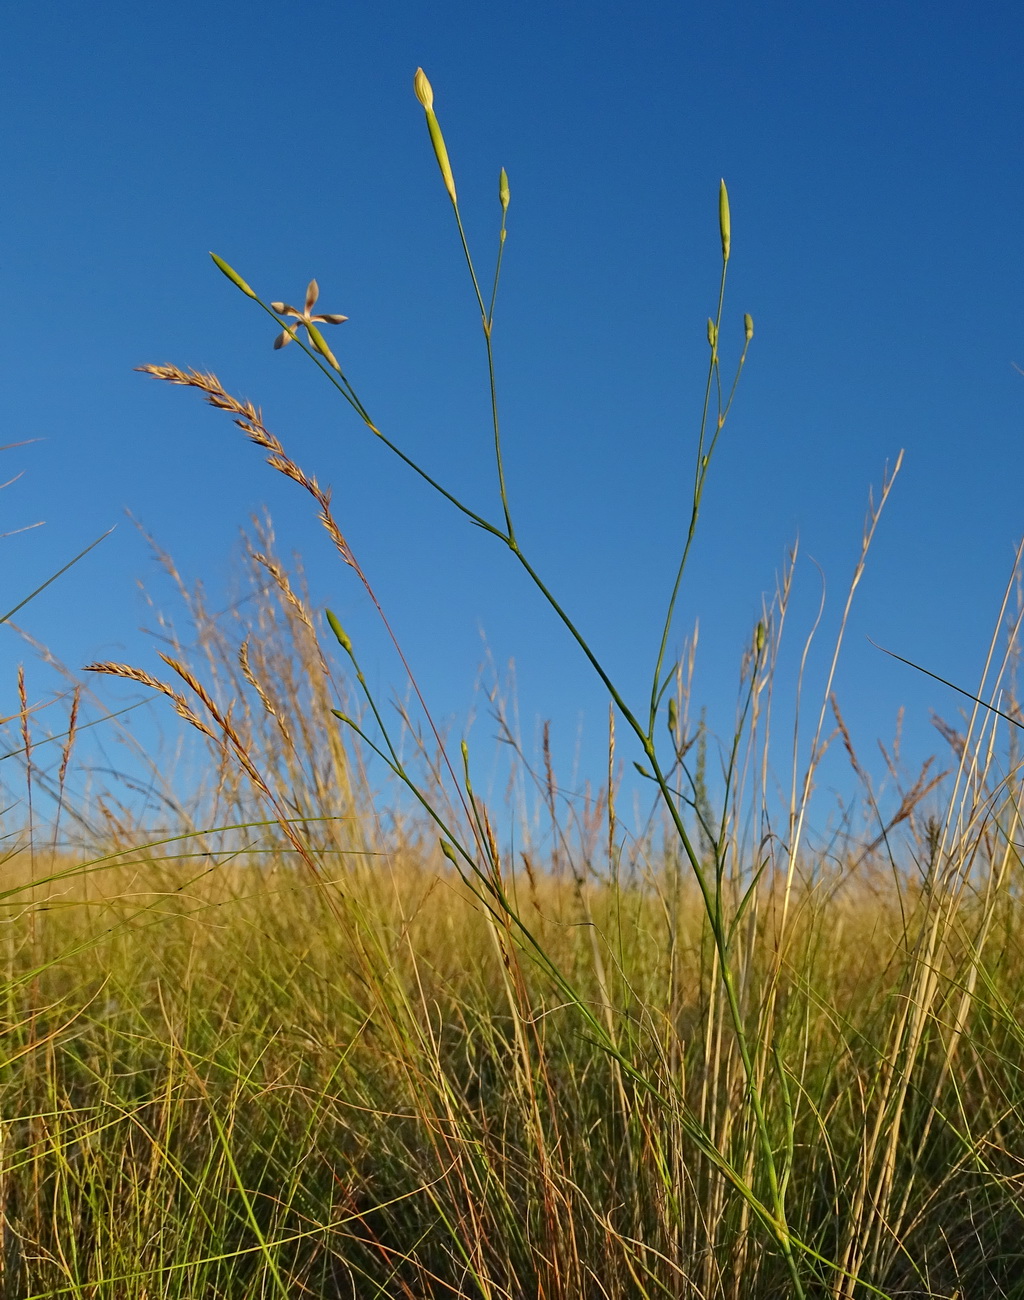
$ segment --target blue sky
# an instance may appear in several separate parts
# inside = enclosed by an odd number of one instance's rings
[[[495,339],[510,489],[522,541],[629,692],[642,695],[682,531],[718,269],[717,182],[728,180],[734,239],[723,353],[738,347],[747,310],[757,335],[712,483],[675,642],[701,617],[696,699],[720,730],[731,722],[739,658],[790,544],[800,538],[791,661],[827,584],[826,616],[808,687],[814,701],[859,543],[868,490],[902,448],[907,456],[863,583],[836,685],[858,747],[872,752],[905,704],[908,759],[939,749],[928,711],[956,716],[956,698],[871,648],[868,637],[973,688],[1024,520],[1020,470],[1024,408],[1024,304],[1021,23],[1010,5],[762,4],[483,4],[181,3],[170,7],[58,3],[10,8],[3,18],[0,241],[3,443],[40,440],[4,453],[3,532],[43,519],[46,526],[3,540],[5,609],[113,524],[116,533],[20,614],[19,622],[71,666],[107,657],[159,668],[140,581],[174,614],[173,600],[126,508],[214,598],[225,590],[241,527],[265,502],[283,548],[303,551],[316,597],[340,613],[383,693],[402,684],[363,595],[334,559],[300,493],[268,470],[227,419],[132,369],[163,360],[215,371],[230,390],[254,399],[298,461],[334,487],[338,518],[388,610],[428,696],[456,728],[471,709],[484,642],[499,665],[514,657],[525,730],[551,716],[566,770],[582,725],[584,765],[600,752],[605,707],[584,665],[506,555],[445,509],[356,424],[296,348],[272,352],[273,325],[211,267],[208,249],[225,256],[266,298],[297,301],[315,274],[323,308],[350,316],[330,337],[365,404],[397,443],[486,514],[496,512],[480,329],[449,210],[410,83],[417,64],[431,76],[473,249],[490,266],[498,223],[497,170],[507,167],[513,196]],[[0,682],[13,712],[16,663],[25,660],[33,700],[56,688],[11,629],[0,629]],[[477,717],[475,744],[489,746],[487,718]]]

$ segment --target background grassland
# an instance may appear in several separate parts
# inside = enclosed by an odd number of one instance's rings
[[[594,885],[586,911],[572,880],[544,880],[524,908],[554,956],[599,1007],[608,993],[616,1041],[673,1102],[667,1106],[635,1090],[451,873],[396,853],[380,876],[346,879],[342,928],[283,859],[221,868],[196,880],[188,864],[133,862],[39,901],[34,937],[22,917],[7,928],[4,1099],[5,1292],[10,1295],[769,1295],[789,1293],[781,1262],[752,1236],[744,1207],[686,1138],[684,1098],[741,1168],[749,1141],[711,960],[694,899],[659,874],[618,887]],[[866,1165],[878,1191],[882,1164],[868,1149],[874,1127],[895,1141],[891,1185],[856,1227],[872,1260],[871,1278],[897,1295],[1019,1293],[1022,1032],[1016,1014],[1022,971],[1018,901],[1008,889],[990,916],[983,962],[974,959],[985,906],[966,898],[926,970],[920,948],[933,916],[928,894],[904,897],[905,922],[892,897],[856,886],[838,895],[802,889],[775,1002],[775,1034],[794,1113],[790,1211],[794,1233],[832,1259],[844,1245]],[[778,965],[767,911],[746,937],[746,994],[753,1018]],[[915,1050],[899,1029],[928,975],[938,982]],[[787,1142],[778,1080],[768,1082],[780,1150]]]
[[[785,795],[776,795],[773,701],[793,566],[752,630],[732,734],[720,740],[689,720],[693,654],[673,658],[674,619],[709,472],[755,331],[748,314],[728,373],[719,354],[733,223],[724,181],[717,196],[721,270],[695,454],[692,509],[655,659],[649,702],[628,701],[528,557],[515,529],[500,445],[493,326],[511,190],[502,170],[495,278],[477,276],[429,83],[420,69],[414,83],[464,254],[483,333],[500,515],[484,518],[441,486],[374,423],[320,330],[315,280],[300,310],[264,300],[219,256],[216,266],[309,356],[359,421],[527,576],[606,689],[611,706],[606,785],[572,797],[560,788],[547,737],[532,768],[499,699],[490,700],[520,797],[504,815],[473,784],[475,757],[463,742],[461,771],[413,683],[416,708],[382,706],[368,685],[349,635],[275,555],[269,522],[259,522],[248,548],[248,595],[217,618],[188,590],[189,637],[159,624],[165,678],[125,663],[89,667],[163,696],[205,749],[183,785],[138,746],[133,760],[163,808],[160,831],[107,789],[71,798],[81,683],[75,681],[64,737],[46,736],[20,674],[13,755],[22,762],[27,823],[9,831],[0,903],[3,1013],[0,1076],[0,1294],[9,1297],[509,1297],[678,1297],[690,1299],[1024,1296],[1022,1098],[1021,791],[1013,681],[1021,619],[1009,619],[1011,581],[981,684],[961,730],[945,727],[951,769],[905,777],[889,753],[884,797],[857,757],[831,685],[851,603],[900,460],[873,501],[806,758],[797,724]],[[255,406],[226,392],[215,376],[164,364],[142,368],[226,411],[276,471],[309,496],[338,556],[391,628],[319,482],[292,459]],[[823,843],[812,836],[812,793],[829,743],[844,747],[861,787]],[[652,794],[653,812],[632,833],[617,813],[622,733]]]
[[[318,877],[255,806],[210,739],[211,786],[179,839],[145,846],[141,829],[112,816],[102,858],[21,848],[4,863],[3,1295],[116,1297],[387,1296],[790,1296],[791,1275],[742,1194],[709,1160],[693,1124],[755,1190],[763,1177],[713,943],[698,891],[656,823],[639,843],[618,832],[605,790],[578,816],[546,828],[492,865],[523,928],[444,858],[414,813],[381,823],[365,767],[308,700],[318,624],[275,559],[279,578],[264,603],[254,662],[274,714],[236,671],[230,630],[192,604],[206,673],[241,703],[233,720],[266,780],[288,803],[321,873]],[[809,1295],[852,1295],[851,1273],[894,1296],[1020,1295],[1024,1035],[1018,1011],[1024,969],[1014,788],[995,776],[990,724],[981,713],[977,734],[957,738],[971,769],[944,817],[913,803],[886,845],[824,857],[807,852],[793,880],[774,866],[759,875],[736,933],[734,959],[789,1212]],[[602,1044],[524,938],[524,929],[607,1031]],[[738,843],[725,891],[733,911],[754,877]],[[541,809],[565,809],[552,772],[538,780]]]

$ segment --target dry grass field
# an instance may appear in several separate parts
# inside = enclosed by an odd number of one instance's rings
[[[506,745],[521,800],[496,808],[473,785],[475,754],[444,739],[413,689],[398,708],[372,694],[345,629],[309,595],[297,566],[280,561],[266,520],[250,538],[247,599],[216,618],[184,584],[188,637],[162,622],[162,664],[100,663],[70,684],[66,733],[50,746],[23,684],[8,724],[12,764],[27,795],[5,833],[0,935],[3,999],[0,1080],[0,1295],[10,1300],[278,1300],[363,1298],[781,1300],[1024,1296],[1024,1072],[1020,722],[1013,691],[1019,626],[1010,582],[982,682],[945,738],[944,765],[905,775],[890,752],[883,799],[856,754],[828,676],[793,753],[793,721],[773,718],[773,689],[789,594],[788,575],[749,637],[733,734],[710,736],[691,697],[692,658],[675,654],[675,606],[697,528],[706,479],[755,330],[748,315],[732,341],[722,323],[733,226],[724,182],[718,199],[721,280],[696,439],[692,509],[647,701],[627,700],[520,546],[505,486],[496,399],[493,432],[500,517],[484,520],[427,475],[370,418],[316,322],[314,281],[303,312],[264,300],[220,257],[216,265],[306,352],[357,418],[528,576],[608,692],[608,764],[584,795],[560,782],[546,736],[540,756]],[[166,812],[159,829],[97,786],[74,804],[78,700],[115,680],[157,700],[199,747],[187,788],[138,747],[131,752]],[[145,368],[220,408],[314,507],[351,579],[377,601],[317,479],[296,464],[253,404],[230,395],[212,375],[165,365]],[[429,84],[420,72],[415,86],[466,259],[493,399],[492,328],[510,196],[504,171],[494,289],[476,273]],[[826,841],[812,827],[811,797],[828,746],[849,758],[850,804]],[[622,766],[637,762],[652,809],[639,831],[618,810]],[[849,598],[853,598],[898,463],[870,511]]]

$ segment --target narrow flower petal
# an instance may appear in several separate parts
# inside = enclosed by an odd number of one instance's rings
[[[285,330],[276,338],[273,345],[275,350],[280,349],[292,341],[293,336],[289,330]]]
[[[348,320],[348,316],[337,314],[325,314],[313,316],[310,319],[316,322],[320,322],[334,324],[339,324]]]
[[[270,305],[273,311],[279,314],[296,314],[294,308],[283,302],[271,302]]]
[[[317,281],[313,278],[308,285],[305,303],[305,315],[308,316],[317,300],[319,293]]]

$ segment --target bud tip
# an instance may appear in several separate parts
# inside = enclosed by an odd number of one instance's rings
[[[731,236],[731,220],[728,193],[724,178],[720,181],[719,204],[720,230],[723,256],[723,260],[728,260],[730,254]]]
[[[414,77],[414,90],[417,98],[426,111],[433,111],[433,91],[431,85],[422,68],[416,70]]]

